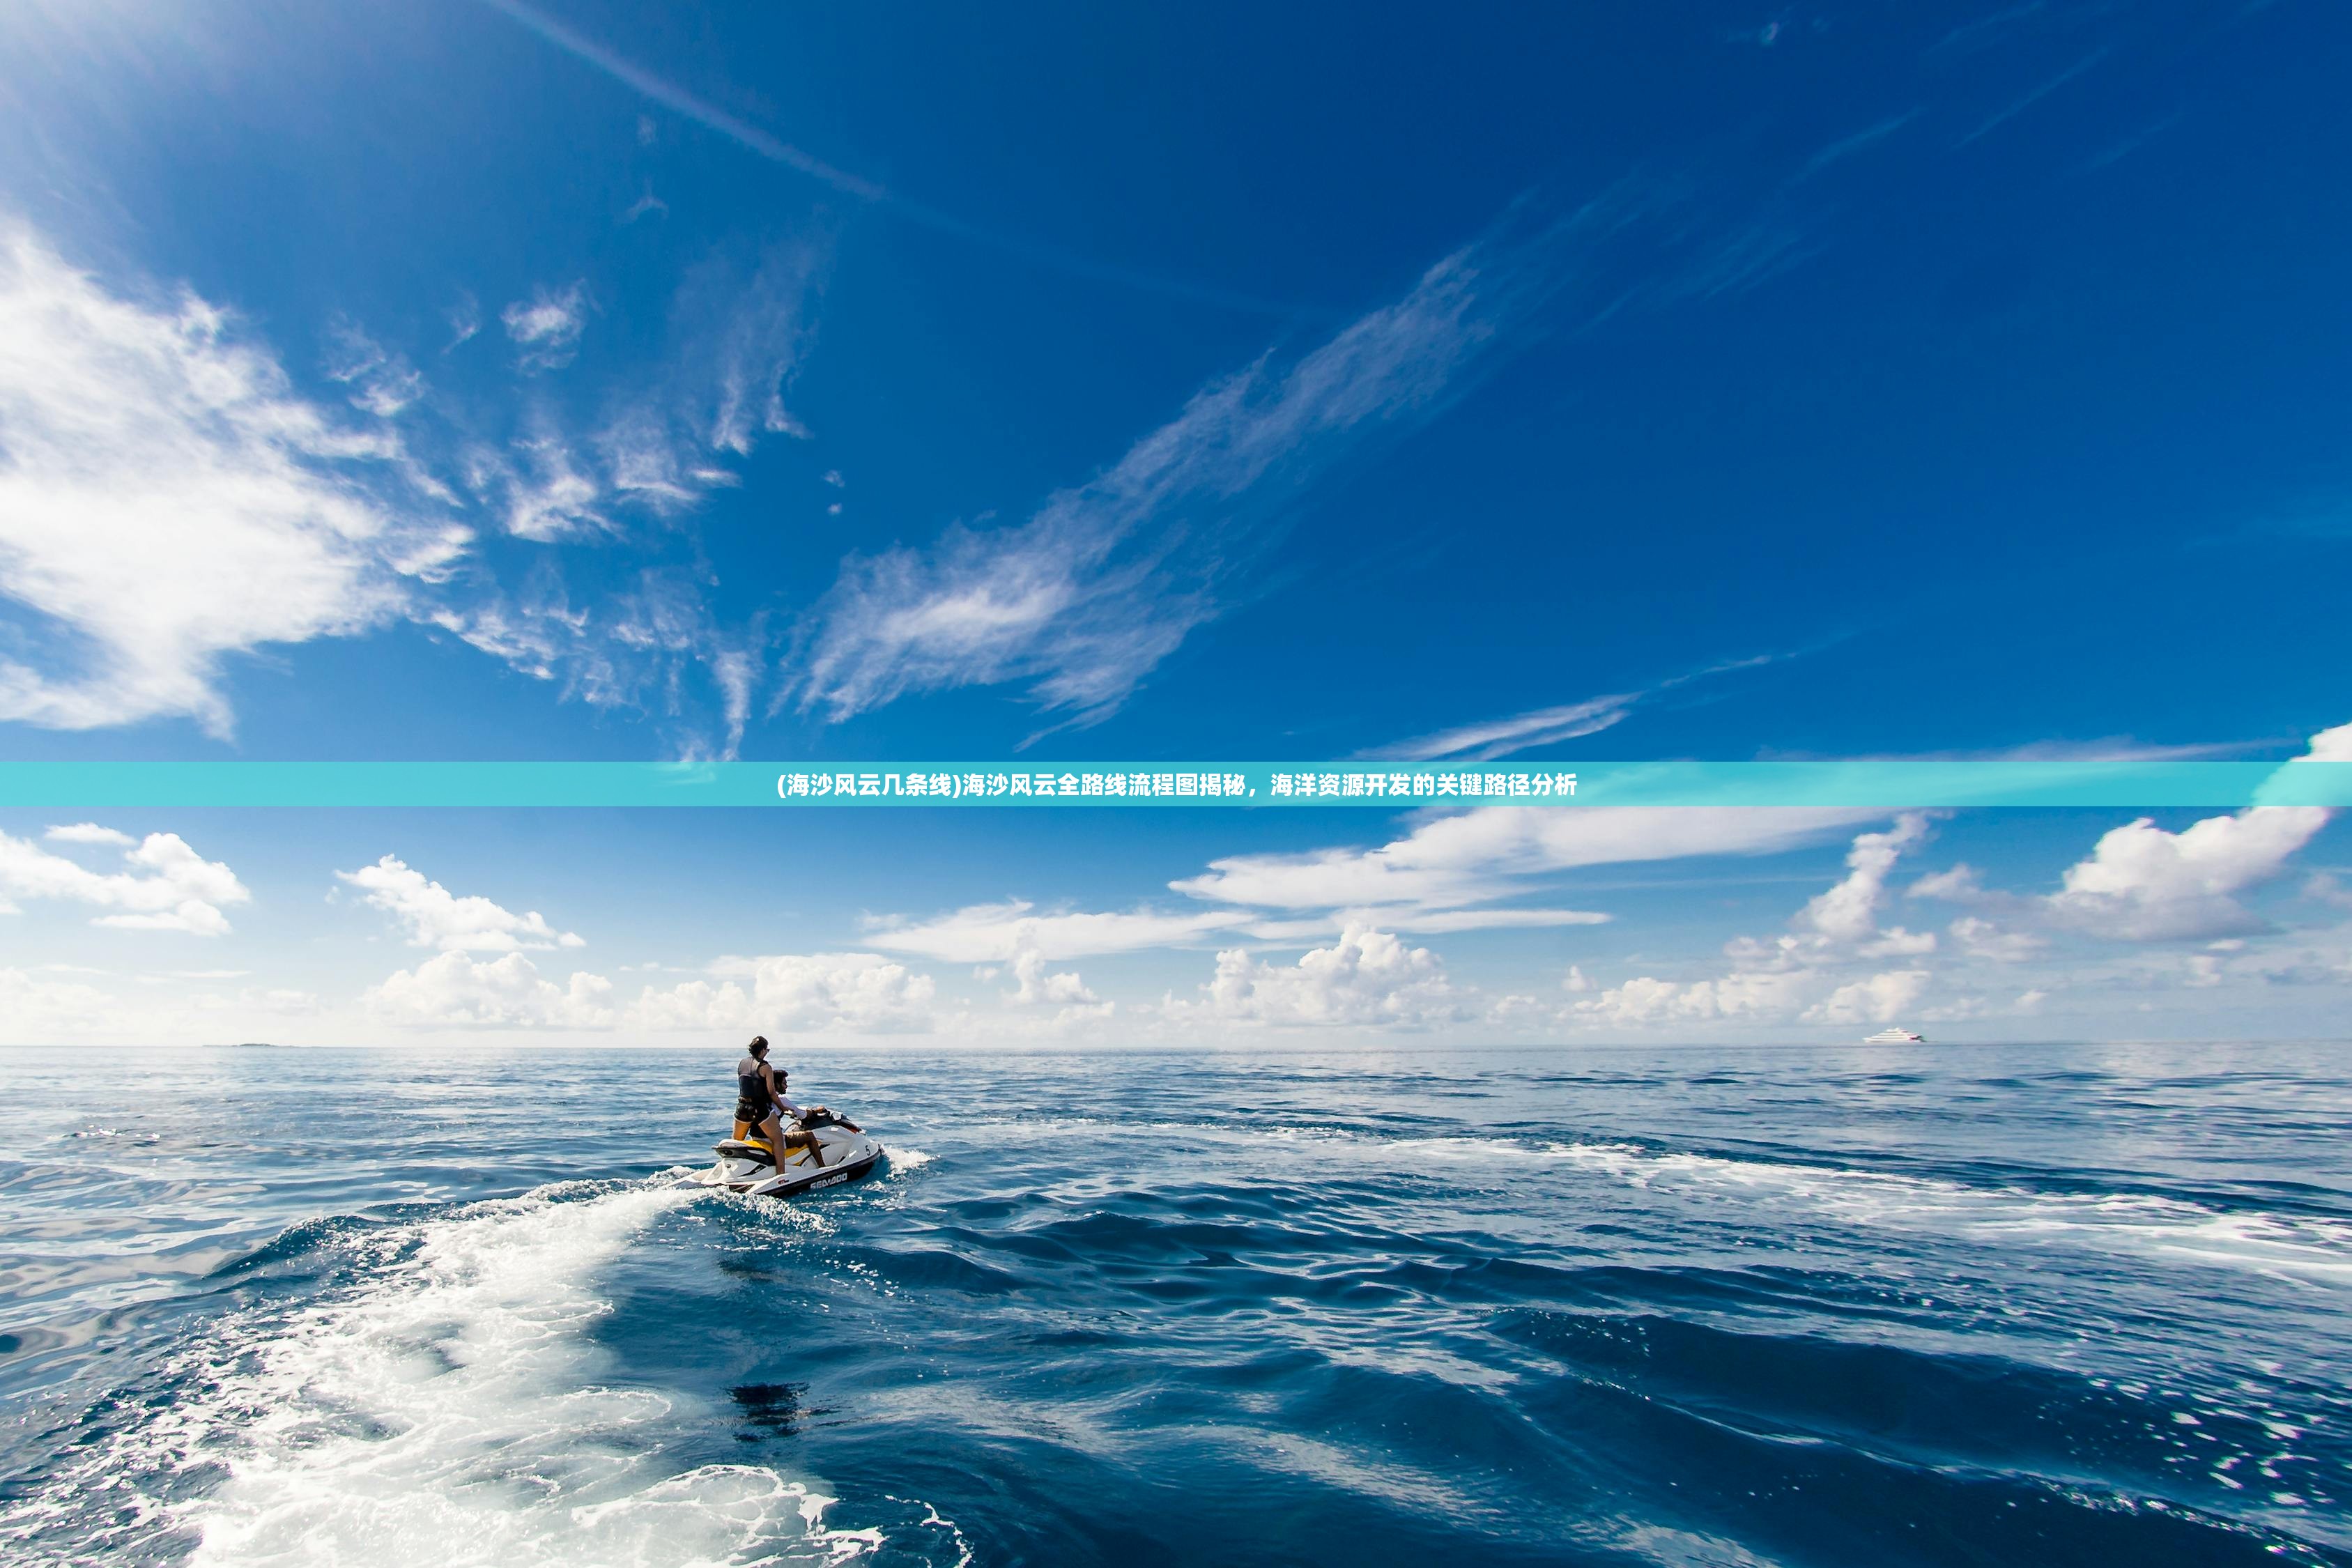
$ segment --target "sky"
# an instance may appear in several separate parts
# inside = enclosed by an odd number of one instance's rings
[[[2315,0],[1989,0],[1976,5],[1013,7],[428,0],[417,5],[29,0],[0,13],[0,761],[1191,759],[2352,758],[2344,604],[2352,548],[2352,121],[2340,108],[2352,14]],[[0,810],[0,1043],[730,1044],[752,1030],[807,1041],[1265,1049],[1302,1042],[1846,1041],[1898,1024],[1945,1040],[2337,1035],[2352,975],[2352,827],[2317,808],[2147,812],[2111,811],[463,811]]]

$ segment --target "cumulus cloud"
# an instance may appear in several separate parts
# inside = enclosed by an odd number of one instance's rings
[[[2239,901],[2238,895],[2283,873],[2289,859],[2317,834],[2333,815],[2326,807],[2263,805],[2199,821],[2179,833],[2167,832],[2145,817],[2104,834],[2088,858],[2065,870],[2061,890],[2046,899],[2047,912],[2056,922],[2099,936],[2126,942],[2207,940],[2260,929],[2264,922]],[[2323,731],[2311,739],[2308,761],[2352,762],[2352,723]]]
[[[537,910],[516,914],[483,896],[457,896],[388,853],[377,862],[354,871],[335,873],[341,881],[361,890],[365,903],[388,914],[405,930],[411,945],[449,951],[509,952],[585,945],[579,934],[554,930]]]
[[[545,979],[520,952],[486,962],[470,959],[464,951],[447,951],[409,971],[399,971],[362,994],[362,1006],[384,1022],[411,1026],[612,1028],[619,1020],[609,979],[577,972],[563,987]]]
[[[1054,1006],[1065,1009],[1065,1016],[1108,1016],[1115,1005],[1098,998],[1075,972],[1047,973],[1045,959],[1033,951],[1019,953],[1010,966],[1017,987],[1005,997],[1012,1005]]]
[[[1927,971],[1906,970],[1882,973],[1838,986],[1828,997],[1805,1011],[1806,1020],[1832,1024],[1893,1023],[1917,1004],[1930,979]]]
[[[509,340],[518,346],[518,364],[528,373],[561,368],[572,363],[585,325],[587,307],[585,281],[576,281],[558,290],[541,285],[530,300],[509,302],[499,317]]]
[[[0,913],[20,913],[17,900],[77,903],[110,911],[93,917],[91,924],[123,929],[173,931],[207,936],[226,934],[231,928],[222,908],[248,902],[252,894],[225,863],[206,861],[175,834],[154,833],[133,844],[127,836],[91,823],[50,829],[49,837],[60,842],[122,848],[125,870],[100,873],[30,842],[0,832]]]
[[[1591,1021],[1621,1026],[1723,1021],[1769,1021],[1791,1016],[1823,988],[1820,976],[1811,971],[1747,972],[1682,984],[1645,974],[1575,1003],[1574,1013]]]
[[[1846,857],[1847,875],[1796,911],[1788,932],[1769,941],[1740,936],[1725,946],[1734,972],[1688,982],[1642,975],[1575,1001],[1570,1014],[1590,1023],[1620,1026],[1802,1021],[1840,1025],[1871,1017],[1884,1023],[1921,998],[1931,977],[1926,970],[1902,968],[1845,979],[1859,963],[1923,954],[1936,948],[1935,934],[1878,926],[1889,877],[1901,857],[1926,841],[1929,830],[1924,814],[1908,813],[1888,829],[1856,835]]]
[[[730,959],[712,965],[713,979],[685,982],[664,990],[647,986],[629,1012],[634,1024],[648,1029],[752,1029],[788,1033],[898,1034],[925,1032],[933,1027],[934,981],[879,954],[850,952]]]
[[[803,1033],[895,1034],[927,1031],[932,1025],[933,981],[877,954],[839,953],[727,959],[710,966],[709,978],[643,988],[635,1000],[624,999],[610,978],[576,971],[562,985],[548,978],[520,951],[483,961],[454,949],[387,978],[363,994],[362,1006],[379,1020],[404,1026],[535,1029]]]
[[[1195,1003],[1169,998],[1164,1006],[1173,1016],[1289,1026],[1369,1025],[1418,1026],[1468,1016],[1467,997],[1449,982],[1441,961],[1426,948],[1408,948],[1393,934],[1350,925],[1332,946],[1310,950],[1294,964],[1264,963],[1241,948],[1218,952],[1214,975]]]
[[[2128,941],[2198,940],[2259,929],[2264,922],[2237,900],[2237,895],[2282,873],[2289,858],[2318,832],[2331,814],[2319,807],[2254,807],[2237,814],[2204,819],[2176,834],[2158,828],[2147,817],[2111,830],[2098,840],[2091,855],[2064,872],[2062,890],[2048,897],[2047,907],[2057,922],[2103,937]]]
[[[0,224],[0,595],[19,608],[13,617],[0,605],[0,718],[74,730],[183,715],[225,734],[231,716],[218,686],[224,657],[270,644],[360,633],[402,613],[418,579],[435,578],[467,547],[469,532],[431,507],[407,512],[381,498],[400,474],[401,447],[383,428],[355,432],[295,395],[274,356],[239,339],[227,314],[186,290],[173,297],[118,293],[68,263],[26,229]]]
[[[1857,836],[1847,856],[1848,876],[1805,905],[1792,922],[1834,942],[1859,944],[1877,935],[1876,918],[1885,900],[1886,878],[1902,854],[1924,841],[1928,831],[1925,816],[1914,813],[1902,816],[1893,830]]]

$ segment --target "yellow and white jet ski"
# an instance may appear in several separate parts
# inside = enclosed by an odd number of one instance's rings
[[[756,1132],[745,1140],[726,1139],[714,1146],[718,1159],[712,1167],[684,1178],[689,1184],[727,1189],[754,1196],[791,1197],[850,1183],[874,1173],[887,1156],[883,1144],[865,1133],[829,1122],[814,1129],[816,1149],[789,1149],[781,1168],[768,1142]]]

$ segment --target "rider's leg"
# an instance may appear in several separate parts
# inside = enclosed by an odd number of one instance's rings
[[[786,1140],[782,1129],[781,1116],[772,1112],[761,1122],[760,1131],[767,1141],[777,1168],[781,1170],[784,1163],[786,1152]]]

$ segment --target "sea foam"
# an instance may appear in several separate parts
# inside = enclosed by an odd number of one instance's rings
[[[194,1544],[187,1562],[207,1567],[333,1563],[431,1565],[546,1563],[684,1565],[850,1561],[880,1544],[878,1532],[827,1529],[828,1496],[759,1466],[684,1464],[674,1454],[689,1426],[716,1413],[682,1408],[682,1395],[613,1385],[610,1357],[586,1331],[609,1309],[596,1279],[650,1225],[694,1195],[675,1186],[634,1185],[604,1192],[568,1184],[365,1234],[362,1280],[347,1292],[291,1313],[237,1321],[173,1379],[186,1393],[46,1489],[27,1511],[60,1513],[92,1491],[113,1489],[116,1511]],[[148,1483],[193,1470],[218,1478],[186,1500],[164,1501]]]

